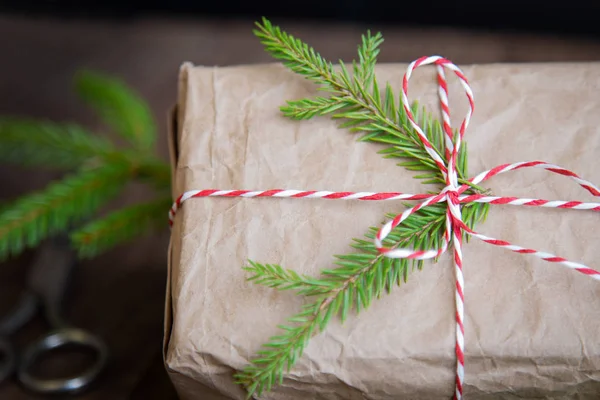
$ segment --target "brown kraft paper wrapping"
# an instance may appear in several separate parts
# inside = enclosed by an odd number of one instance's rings
[[[362,237],[370,226],[381,226],[387,212],[402,212],[401,203],[307,199],[277,199],[207,198],[185,201],[172,226],[165,338],[165,364],[182,399],[245,399],[245,393],[231,378],[279,328],[306,300],[290,292],[280,292],[246,281],[247,273],[242,268],[247,259],[276,264],[313,276],[332,265],[333,255],[350,252],[351,238]],[[215,68],[183,65],[180,76],[179,97],[172,130],[173,197],[193,189],[293,189],[347,191],[397,191],[420,194],[429,189],[402,167],[376,153],[382,146],[356,142],[357,136],[339,128],[328,116],[294,122],[282,116],[278,108],[288,100],[319,95],[314,84],[276,64]],[[527,398],[600,399],[600,283],[564,267],[473,240],[464,245],[465,303],[465,398],[469,400]],[[411,272],[407,282],[373,303],[369,309],[349,318],[343,326],[334,318],[324,333],[314,337],[286,379],[261,399],[448,399],[453,395],[455,375],[454,275],[450,256],[447,252],[438,263],[427,262],[422,271]],[[461,66],[475,93],[475,111],[467,133],[470,176],[503,163],[543,160],[571,170],[600,185],[600,63]],[[595,268],[600,267],[599,216],[593,212],[493,205],[486,222],[475,227],[479,232],[524,246],[553,253]],[[496,195],[563,200],[595,201],[592,196],[568,179],[535,168],[496,176],[485,184]],[[434,67],[423,67],[414,72],[409,89],[409,100],[418,100],[439,117]],[[466,100],[456,77],[448,75],[453,123],[457,127],[466,112]],[[406,65],[387,64],[377,67],[379,83],[390,82],[398,94]]]

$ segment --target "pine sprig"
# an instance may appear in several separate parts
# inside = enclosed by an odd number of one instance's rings
[[[424,183],[444,183],[443,175],[427,153],[416,132],[409,122],[400,97],[395,95],[389,83],[381,91],[375,75],[375,66],[383,38],[379,32],[373,36],[369,33],[362,36],[362,43],[358,50],[360,63],[353,62],[354,75],[350,76],[343,62],[339,62],[339,71],[335,71],[333,65],[321,57],[312,47],[283,31],[263,17],[262,23],[257,23],[256,35],[264,46],[266,51],[296,73],[320,85],[318,89],[331,93],[330,97],[320,97],[289,101],[281,109],[284,115],[292,119],[300,120],[327,115],[340,121],[340,128],[362,133],[361,141],[384,143],[390,147],[381,151],[387,157],[406,159],[401,165],[413,170],[417,169],[428,172],[423,175]],[[442,159],[446,159],[444,150],[444,134],[440,123],[415,104],[412,108],[413,113],[434,145],[435,150]],[[466,146],[462,146],[459,155],[460,161],[458,167],[459,181],[466,184]],[[476,187],[480,192],[484,189]]]
[[[92,106],[109,126],[117,133],[126,139],[137,149],[143,151],[150,151],[155,144],[156,130],[151,111],[146,103],[136,94],[123,83],[117,79],[96,72],[86,71],[80,71],[76,77],[75,82],[76,89],[82,99]]]
[[[310,47],[301,41],[273,26],[266,18],[255,32],[268,52],[293,71],[320,85],[319,90],[330,92],[329,98],[324,96],[287,102],[281,109],[285,116],[298,120],[328,115],[341,122],[339,127],[363,134],[359,140],[386,145],[381,152],[386,158],[404,159],[398,164],[412,171],[418,171],[416,178],[427,184],[444,184],[445,180],[409,123],[401,98],[396,96],[388,83],[382,91],[375,76],[375,64],[383,38],[380,34],[363,36],[358,50],[359,62],[352,62],[352,77],[341,60],[337,70]],[[355,251],[349,254],[335,256],[335,268],[322,270],[320,278],[312,278],[275,265],[252,262],[244,269],[252,274],[249,280],[280,290],[293,290],[312,299],[300,312],[289,319],[288,324],[278,326],[284,332],[271,338],[251,361],[249,365],[235,376],[237,382],[245,387],[249,398],[270,390],[277,383],[281,383],[285,372],[289,371],[303,352],[311,337],[325,329],[332,317],[340,315],[342,324],[353,309],[357,312],[368,307],[372,301],[406,280],[410,271],[423,268],[424,261],[388,258],[379,253],[373,242],[378,228],[372,226],[362,239],[355,239],[351,245]],[[384,244],[389,248],[438,249],[442,244],[447,212],[445,204],[437,204],[414,213],[388,235]],[[411,108],[414,115],[440,157],[445,160],[445,139],[441,124],[414,103]],[[486,217],[489,208],[487,204],[472,203],[462,206],[463,221],[471,228]],[[460,183],[468,183],[464,178],[468,171],[466,146],[463,142],[457,164]],[[484,192],[483,188],[471,185],[470,192]]]
[[[47,237],[65,230],[73,223],[88,217],[117,194],[130,177],[132,172],[130,166],[126,164],[114,164],[83,170],[51,184],[44,190],[26,195],[15,201],[0,214],[0,260],[16,254],[24,249],[36,246]]]
[[[170,205],[171,171],[169,165],[152,153],[156,137],[156,130],[150,108],[136,93],[119,80],[103,74],[89,71],[80,71],[75,78],[76,88],[81,97],[94,108],[107,125],[129,142],[127,146],[118,146],[103,135],[94,134],[74,123],[62,123],[14,117],[0,117],[0,162],[36,167],[52,167],[76,172],[67,174],[65,178],[53,182],[45,189],[16,199],[0,208],[0,261],[27,248],[36,246],[41,240],[67,230],[76,233],[71,235],[72,243],[81,257],[92,257],[150,230],[165,225],[165,211]],[[156,189],[158,200],[125,208],[94,221],[94,214],[109,200],[117,196],[128,182],[135,180],[151,185]]]
[[[71,239],[79,254],[80,258],[91,258],[114,247],[146,234],[157,227],[164,225],[165,221],[164,211],[172,205],[171,197],[165,197],[150,202],[138,204],[123,208],[78,229],[71,235]]]
[[[380,53],[379,46],[384,42],[381,33],[377,33],[374,37],[369,30],[367,34],[362,36],[362,44],[358,48],[358,52],[359,58],[358,63],[354,62],[353,63],[354,76],[360,81],[364,83],[365,87],[369,88],[372,86],[374,77],[374,72],[378,54]]]
[[[270,338],[247,367],[235,376],[237,382],[245,386],[249,397],[253,395],[259,396],[265,391],[269,391],[276,382],[280,382],[302,354],[310,338],[316,334],[323,331],[333,317],[340,316],[342,324],[353,309],[357,313],[369,307],[373,300],[379,298],[407,280],[409,273],[416,268],[421,269],[423,265],[423,260],[390,259],[379,253],[373,242],[374,236],[379,228],[371,227],[363,239],[355,239],[352,246],[357,252],[345,255],[335,255],[337,268],[321,270],[321,279],[299,274],[292,270],[287,270],[278,265],[261,264],[251,260],[245,270],[253,273],[249,280],[280,290],[296,290],[298,294],[311,297],[315,300],[305,305],[299,313],[288,319],[288,324],[278,326],[283,332],[279,335]],[[445,209],[441,207],[433,207],[420,210],[408,218],[405,223],[395,228],[383,243],[390,248],[405,247],[420,249],[439,248],[445,223]],[[469,204],[463,208],[464,222],[471,228],[480,217],[477,213],[479,208]]]
[[[249,260],[249,265],[243,268],[243,269],[252,274],[248,280],[271,288],[275,288],[281,290],[288,290],[292,289],[297,290],[298,294],[310,296],[318,294],[325,294],[331,287],[333,283],[305,275],[298,274],[293,270],[285,269],[278,265],[272,264],[262,264]]]
[[[3,117],[0,121],[0,161],[8,163],[26,166],[40,166],[67,169],[78,168],[83,164],[97,158],[102,157],[114,151],[112,144],[104,138],[92,134],[80,126],[73,124],[60,124],[48,121],[38,121],[25,118]]]

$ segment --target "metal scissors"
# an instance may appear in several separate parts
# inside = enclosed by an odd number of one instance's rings
[[[86,389],[98,376],[107,364],[108,350],[104,342],[94,335],[84,330],[69,326],[63,318],[61,310],[71,272],[76,264],[75,254],[68,248],[68,237],[60,236],[49,241],[41,246],[28,273],[26,288],[19,302],[9,315],[0,320],[0,354],[5,359],[0,365],[0,384],[14,374],[18,382],[27,389],[42,394],[76,393]],[[94,364],[77,375],[62,379],[45,379],[35,376],[33,368],[42,355],[65,346],[75,346],[93,351],[96,356]],[[35,316],[38,311],[42,312],[51,330],[28,346],[22,354],[18,354],[9,338]]]

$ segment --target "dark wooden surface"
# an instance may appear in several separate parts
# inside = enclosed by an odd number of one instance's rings
[[[176,99],[178,67],[185,61],[208,65],[246,64],[271,61],[251,33],[252,21],[225,22],[202,20],[144,20],[93,22],[71,20],[27,19],[0,15],[0,114],[23,115],[60,121],[73,120],[96,129],[100,126],[93,114],[80,103],[71,91],[71,78],[78,68],[91,68],[116,75],[124,79],[149,101],[161,128],[158,152],[166,158],[166,113]],[[79,398],[86,399],[171,399],[176,397],[162,366],[161,347],[168,229],[161,233],[138,240],[125,248],[119,248],[80,266],[74,280],[74,288],[67,306],[67,315],[74,325],[93,331],[107,341],[112,353],[110,366],[95,387]],[[424,30],[387,26],[369,26],[382,31],[386,39],[380,59],[384,62],[407,62],[422,55],[441,54],[460,64],[501,62],[566,61],[600,60],[600,43],[584,39],[444,30]],[[298,24],[281,21],[286,29],[314,45],[327,58],[353,59],[360,33],[367,27],[352,25],[325,27],[319,24]],[[2,166],[0,172],[0,201],[42,187],[57,174],[50,171],[20,169]],[[0,267],[0,312],[6,312],[18,294],[24,280],[29,253]],[[0,387],[0,398],[9,400],[41,398],[25,392],[11,381]],[[16,341],[20,346],[42,332],[43,326],[39,320],[26,327]],[[145,193],[143,188],[131,187],[117,205],[135,201]]]

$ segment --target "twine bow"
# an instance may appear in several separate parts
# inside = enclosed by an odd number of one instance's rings
[[[420,200],[420,203],[406,210],[382,226],[373,241],[380,253],[389,258],[428,259],[439,257],[448,250],[451,241],[453,245],[456,286],[455,296],[456,308],[456,382],[454,399],[462,400],[464,380],[464,281],[462,269],[462,240],[463,232],[495,246],[499,246],[518,253],[532,255],[546,261],[557,263],[587,275],[596,280],[600,280],[600,272],[583,265],[549,253],[519,246],[475,232],[462,221],[461,205],[474,202],[495,204],[600,211],[600,203],[587,203],[576,201],[552,201],[540,199],[489,196],[482,194],[463,195],[470,188],[469,184],[458,185],[457,162],[460,146],[474,109],[474,98],[467,79],[460,69],[450,61],[440,56],[421,57],[410,64],[404,77],[402,90],[403,104],[409,120],[425,149],[442,173],[446,185],[439,194],[409,194],[397,192],[345,192],[290,190],[277,189],[256,191],[244,190],[194,190],[183,193],[174,203],[169,213],[169,221],[172,225],[175,216],[182,203],[190,198],[207,197],[246,197],[313,198],[375,201],[396,200]],[[438,93],[442,112],[447,164],[440,156],[415,120],[409,107],[408,94],[408,82],[415,68],[429,64],[436,64],[438,83]],[[383,242],[390,232],[418,210],[442,202],[447,202],[446,226],[441,247],[437,249],[418,250],[403,248],[385,248]],[[559,166],[540,161],[532,161],[504,164],[483,172],[467,181],[472,185],[476,185],[497,175],[507,172],[525,168],[541,168],[553,173],[568,177],[595,196],[600,196],[600,189],[573,172]],[[469,105],[468,111],[457,133],[453,133],[450,121],[450,110],[448,104],[448,90],[444,67],[455,73],[464,89]]]

